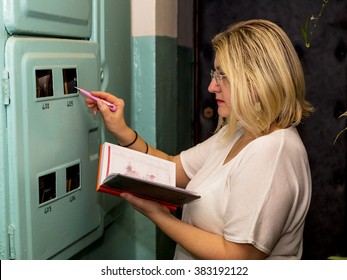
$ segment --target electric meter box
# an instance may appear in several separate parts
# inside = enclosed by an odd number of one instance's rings
[[[103,232],[103,223],[102,212],[95,187],[97,174],[98,158],[101,133],[100,117],[93,115],[86,107],[84,98],[75,87],[92,90],[100,88],[100,64],[98,56],[98,46],[95,42],[80,40],[10,36],[6,42],[5,51],[5,66],[3,76],[8,101],[6,105],[6,121],[8,140],[8,185],[4,191],[9,200],[9,219],[8,236],[10,251],[9,259],[48,259],[69,257],[101,236]],[[25,3],[29,1],[14,1],[18,3]],[[86,1],[73,1],[79,4]],[[63,4],[69,1],[58,1]]]
[[[90,38],[92,27],[92,0],[65,0],[53,1],[31,0],[3,0],[3,18],[6,29],[9,34],[29,34],[34,36],[43,35],[61,37]]]

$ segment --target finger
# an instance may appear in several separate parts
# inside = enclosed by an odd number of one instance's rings
[[[118,111],[123,112],[125,104],[123,99],[118,98],[115,96],[109,93],[105,92],[95,91],[97,92],[92,92],[92,93],[94,96],[106,101],[116,106],[117,110]],[[91,100],[90,100],[89,102],[95,102]]]
[[[144,199],[137,197],[128,193],[122,193],[120,196],[127,200],[132,206],[135,209],[144,214],[145,214],[146,210],[146,204],[148,207],[148,201]]]
[[[109,93],[100,91],[93,91],[91,92],[93,96],[100,98],[109,102],[113,104],[114,103],[116,103],[118,99],[117,97]]]
[[[121,193],[120,196],[125,199],[132,204],[138,202],[138,200],[142,200],[141,199],[134,196],[128,193]]]
[[[92,110],[92,111],[95,116],[98,112],[99,111],[97,106],[96,102],[91,99],[87,98],[86,100],[85,98],[85,102],[88,109]]]
[[[88,105],[91,104],[91,105],[94,104],[95,106],[96,102],[90,98],[85,98],[86,105],[87,103]]]
[[[147,216],[150,217],[152,213],[160,211],[164,212],[162,213],[170,214],[170,209],[167,207],[156,202],[140,198],[135,196],[128,193],[121,193],[120,196],[127,200],[132,206],[135,209]]]
[[[95,116],[98,112],[99,111],[97,107],[94,107],[93,109],[93,113]]]
[[[97,102],[97,108],[101,113],[104,117],[109,116],[111,115],[108,115],[112,113],[107,105],[101,100]]]

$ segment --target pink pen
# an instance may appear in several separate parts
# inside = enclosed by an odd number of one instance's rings
[[[90,98],[96,102],[98,102],[100,100],[103,102],[107,105],[108,105],[110,110],[114,112],[117,109],[115,105],[107,101],[94,96],[89,92],[83,89],[76,87],[74,87],[80,91],[80,93]]]

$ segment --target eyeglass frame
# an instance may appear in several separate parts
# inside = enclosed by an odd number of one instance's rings
[[[227,77],[227,75],[221,74],[216,71],[212,69],[211,70],[210,72],[211,80],[214,78],[216,82],[217,85],[220,86],[220,84],[222,80],[222,79]]]

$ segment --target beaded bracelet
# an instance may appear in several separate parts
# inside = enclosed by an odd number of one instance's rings
[[[130,144],[126,145],[123,146],[119,144],[120,146],[124,147],[128,147],[132,145],[137,141],[138,135],[136,131],[134,130],[133,130],[135,133],[135,138]]]

